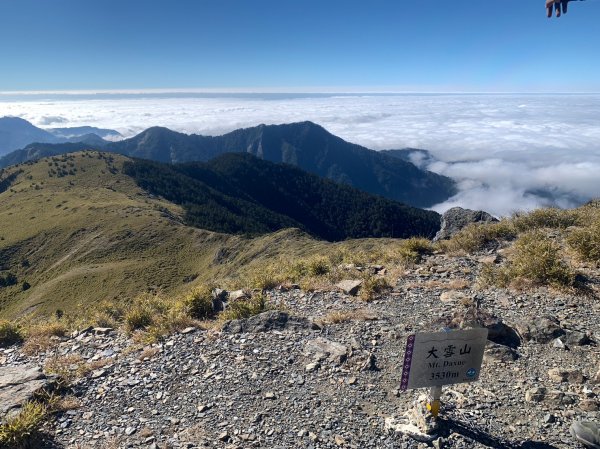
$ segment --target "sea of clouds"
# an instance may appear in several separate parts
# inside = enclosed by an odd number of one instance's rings
[[[435,158],[415,161],[430,170],[458,180],[459,194],[433,209],[440,211],[456,206],[486,210],[498,216],[548,205],[574,207],[600,195],[600,95],[446,94],[326,94],[155,93],[52,94],[0,94],[0,116],[19,116],[42,128],[88,125],[114,129],[129,137],[151,126],[164,126],[181,132],[217,135],[242,127],[309,120],[317,123],[344,139],[374,149],[419,148],[429,150]]]

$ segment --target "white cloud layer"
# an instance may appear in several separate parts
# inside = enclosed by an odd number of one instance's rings
[[[152,126],[165,126],[182,132],[214,135],[262,123],[267,124],[311,120],[347,140],[375,149],[415,147],[430,150],[438,160],[427,168],[459,180],[460,191],[455,197],[434,208],[440,212],[454,205],[485,210],[500,215],[550,204],[572,207],[591,198],[600,196],[600,95],[373,95],[199,94],[138,93],[125,95],[74,95],[44,94],[23,96],[0,94],[0,115],[20,116],[41,127],[56,125],[58,118],[61,126],[94,126],[115,129],[128,137]]]

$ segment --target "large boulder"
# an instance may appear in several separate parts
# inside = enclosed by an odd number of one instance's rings
[[[504,322],[502,319],[483,309],[474,307],[464,309],[460,309],[449,315],[437,319],[433,324],[434,328],[466,329],[475,328],[484,328],[488,329],[488,340],[497,344],[513,348],[517,348],[521,343],[521,338],[515,329]]]
[[[522,320],[516,323],[516,328],[521,337],[526,341],[534,341],[540,343],[548,343],[557,338],[565,335],[565,331],[561,327],[560,322],[554,316],[542,316],[526,320]]]
[[[484,211],[475,211],[458,207],[454,207],[445,212],[442,216],[441,221],[441,229],[437,233],[433,241],[449,239],[455,234],[468,225],[472,223],[494,222],[498,220],[488,213]]]
[[[250,333],[265,332],[273,330],[291,330],[295,331],[308,330],[316,330],[320,328],[314,323],[306,318],[290,316],[285,312],[277,311],[273,310],[262,313],[246,319],[232,320],[225,322],[221,330],[226,333]]]
[[[23,365],[19,366],[12,366],[0,367],[0,423],[6,419],[18,413],[22,406],[33,398],[42,391],[51,389],[54,384],[54,380],[48,378],[44,375],[39,367],[31,365]]]
[[[314,363],[319,363],[325,360],[338,366],[345,362],[347,358],[348,348],[343,344],[321,337],[306,342],[304,349],[304,354],[308,357],[312,359]]]

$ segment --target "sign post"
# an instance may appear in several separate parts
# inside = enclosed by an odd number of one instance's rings
[[[401,390],[431,387],[427,409],[436,419],[441,408],[440,400],[443,385],[471,382],[478,381],[488,334],[488,330],[484,328],[457,330],[433,333],[422,333],[409,336],[407,340],[401,384]]]

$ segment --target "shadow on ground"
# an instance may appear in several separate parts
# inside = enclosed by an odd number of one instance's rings
[[[558,449],[557,447],[543,442],[529,441],[519,443],[515,443],[497,438],[489,433],[480,429],[452,418],[440,418],[440,424],[441,434],[446,437],[453,433],[459,434],[468,439],[488,447],[496,449]]]

